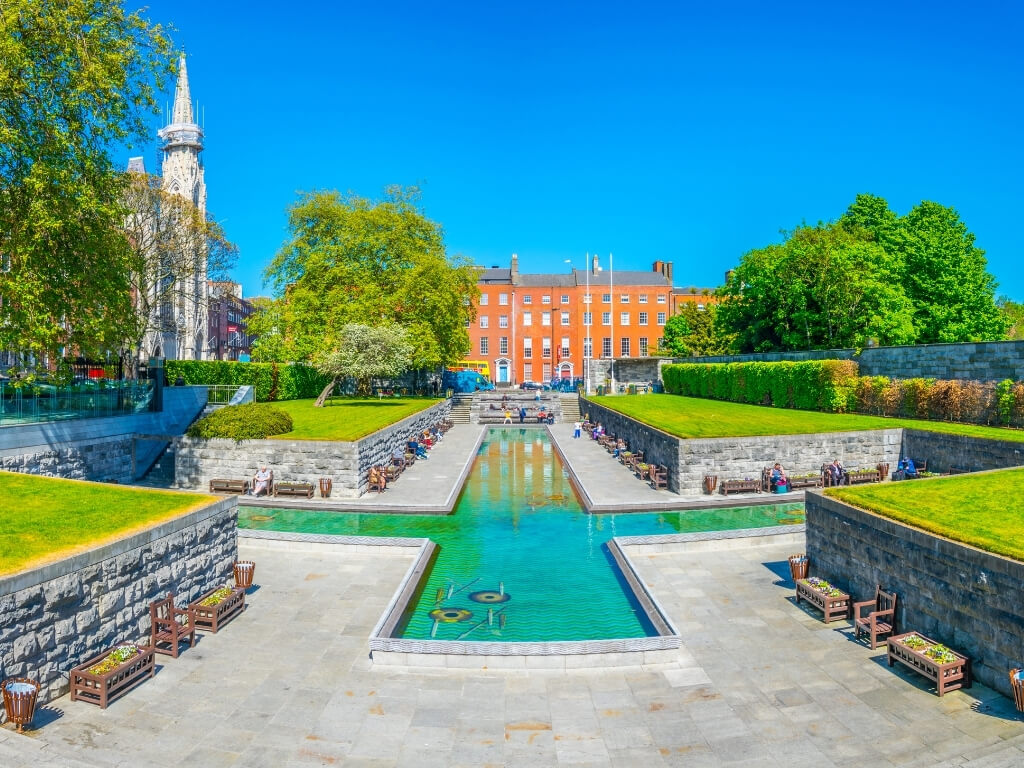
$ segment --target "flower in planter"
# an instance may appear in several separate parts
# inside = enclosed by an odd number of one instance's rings
[[[838,597],[842,592],[828,582],[817,577],[810,577],[805,581],[813,588],[829,597]]]
[[[105,674],[115,669],[123,663],[128,660],[139,654],[139,650],[137,646],[133,644],[124,644],[116,648],[101,661],[87,670],[90,674],[101,675]]]
[[[928,646],[928,643],[918,635],[914,634],[904,638],[901,642],[906,646],[913,650],[918,651]]]
[[[941,644],[937,644],[924,651],[924,654],[939,664],[944,664],[953,662],[957,660],[957,656],[947,647]]]
[[[233,591],[230,587],[223,587],[218,589],[201,601],[200,605],[207,606],[213,606],[218,604],[230,597]]]

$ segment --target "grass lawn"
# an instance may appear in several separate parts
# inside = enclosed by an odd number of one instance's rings
[[[0,472],[0,576],[39,566],[112,541],[153,526],[218,499],[212,496],[139,489],[5,472]]]
[[[1024,517],[1021,513],[1021,500],[1024,496],[1024,469],[1011,469],[988,473],[924,479],[826,490],[825,494],[855,506],[936,534],[994,553],[1024,561]]]
[[[293,431],[270,438],[277,439],[347,441],[357,440],[438,403],[440,399],[426,398],[388,398],[384,399],[366,398],[334,399],[322,408],[314,408],[315,399],[282,401],[265,404],[286,411],[293,419]]]
[[[849,414],[836,414],[769,407],[665,394],[647,394],[594,397],[590,398],[597,403],[682,438],[707,438],[801,434],[868,430],[904,427],[974,437],[1024,442],[1024,430],[945,422]]]

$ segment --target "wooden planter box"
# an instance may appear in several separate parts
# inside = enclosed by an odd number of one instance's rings
[[[838,595],[832,596],[827,595],[815,588],[805,579],[798,579],[796,583],[796,601],[798,605],[801,599],[806,600],[823,612],[823,620],[826,624],[837,618],[849,618],[852,608],[851,600],[849,595],[840,591]]]
[[[245,609],[245,590],[241,588],[234,588],[231,595],[216,605],[202,605],[202,601],[222,587],[215,587],[187,607],[194,612],[196,628],[217,633],[220,627]]]
[[[915,631],[888,638],[888,664],[891,668],[897,661],[936,683],[937,695],[941,697],[946,691],[971,687],[969,659],[951,650],[956,660],[945,663],[940,663],[925,655],[924,651],[937,643]],[[905,639],[915,635],[927,644],[916,651],[904,644]]]
[[[117,646],[108,650],[71,670],[70,674],[71,696],[72,702],[78,700],[96,704],[105,709],[110,703],[155,674],[156,665],[153,646],[140,646],[138,654],[107,673],[99,675],[88,672],[88,669],[103,661]]]

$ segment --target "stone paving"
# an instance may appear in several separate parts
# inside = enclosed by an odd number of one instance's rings
[[[615,459],[595,441],[584,436],[578,439],[573,438],[573,424],[556,424],[549,427],[551,438],[561,454],[565,464],[583,495],[586,508],[592,512],[671,510],[761,504],[803,502],[804,491],[797,491],[782,495],[755,493],[723,495],[679,494],[665,490],[655,491],[651,485],[638,479],[630,470]]]
[[[359,511],[433,513],[446,514],[454,508],[459,491],[476,455],[485,427],[477,425],[457,424],[452,427],[440,442],[429,453],[428,460],[419,459],[382,493],[368,492],[357,498],[342,499],[334,498],[323,499],[317,496],[310,500],[300,499],[273,499],[240,497],[240,504],[263,506],[272,505],[296,508]]]
[[[981,686],[937,697],[912,672],[886,667],[883,654],[852,641],[848,624],[824,626],[816,616],[794,605],[785,560],[794,545],[764,544],[724,549],[706,541],[685,552],[653,555],[632,550],[640,574],[671,615],[685,640],[676,662],[657,666],[561,671],[428,670],[373,666],[368,659],[367,637],[410,562],[408,555],[285,551],[272,544],[244,540],[239,554],[257,561],[257,582],[244,615],[176,659],[160,656],[158,675],[104,711],[62,697],[36,715],[40,728],[24,736],[0,728],[0,763],[4,768],[74,766],[511,766],[593,765],[598,766],[1018,766],[1024,764],[1024,726],[1009,700]]]

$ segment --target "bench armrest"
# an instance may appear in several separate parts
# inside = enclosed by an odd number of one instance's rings
[[[863,608],[868,607],[872,607],[876,605],[875,600],[868,600],[870,601],[854,602],[854,616],[856,621],[863,617],[861,617],[861,612]]]

